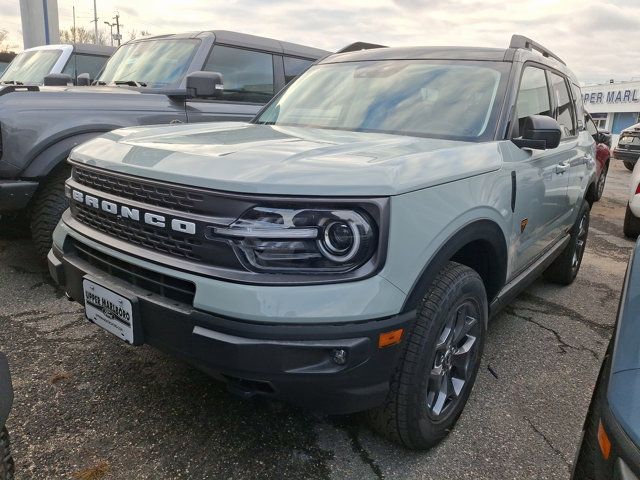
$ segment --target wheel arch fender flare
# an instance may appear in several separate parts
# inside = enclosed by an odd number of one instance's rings
[[[20,177],[24,179],[28,179],[43,178],[47,176],[59,165],[64,162],[73,148],[81,144],[119,127],[114,125],[113,128],[106,128],[74,133],[59,139],[45,148],[37,154],[22,173]]]
[[[464,225],[449,237],[429,260],[413,285],[403,305],[402,312],[416,310],[425,292],[448,261],[454,259],[457,253],[475,242],[481,242],[491,256],[488,260],[488,270],[489,278],[482,278],[487,287],[487,280],[491,281],[487,291],[489,304],[506,283],[508,260],[508,250],[504,232],[495,221],[487,219],[480,219]]]

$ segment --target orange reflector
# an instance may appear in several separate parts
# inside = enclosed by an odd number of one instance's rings
[[[383,333],[380,333],[379,338],[378,347],[383,348],[400,343],[404,331],[403,328]]]
[[[598,442],[604,459],[608,461],[611,451],[611,443],[605,431],[601,421],[600,420],[598,430]]]

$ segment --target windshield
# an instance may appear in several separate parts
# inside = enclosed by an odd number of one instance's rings
[[[350,62],[318,65],[311,68],[276,98],[256,120],[257,123],[293,126],[302,126],[370,132],[377,132],[478,141],[493,138],[495,118],[497,114],[496,101],[506,82],[508,68],[505,64],[482,62],[450,62],[419,60],[387,60],[383,61]]]
[[[120,47],[107,63],[103,71],[96,80],[106,84],[120,83],[153,88],[160,88],[179,84],[187,69],[198,46],[199,40],[152,40],[133,43]]]
[[[45,76],[49,74],[51,70],[62,54],[62,50],[44,50],[26,51],[15,57],[0,78],[0,82],[11,82],[23,84],[42,84]]]

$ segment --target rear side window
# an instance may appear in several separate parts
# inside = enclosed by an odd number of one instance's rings
[[[525,118],[531,115],[540,115],[551,116],[551,106],[546,78],[545,71],[539,68],[527,66],[524,70],[522,76],[517,99],[517,111],[519,131],[522,131]]]
[[[559,123],[562,133],[563,138],[572,136],[576,134],[575,115],[574,106],[571,100],[567,86],[566,80],[562,77],[553,73],[550,73],[552,88],[552,92],[554,96],[556,106],[554,113],[554,117]]]
[[[70,58],[62,73],[70,75],[72,78],[76,78],[78,74],[89,73],[91,80],[95,79],[105,63],[107,58],[101,56],[82,54],[74,54]]]
[[[215,45],[203,70],[221,73],[224,87],[222,99],[226,101],[231,101],[257,103],[265,103],[270,100],[274,93],[273,59],[271,54],[223,46]]]
[[[578,130],[584,129],[584,122],[581,120],[584,119],[586,115],[584,108],[583,97],[580,88],[576,85],[572,83],[571,86],[572,91],[574,100],[576,117],[577,121],[577,126]]]
[[[292,57],[284,56],[284,62],[285,82],[288,83],[294,78],[306,70],[314,61]]]

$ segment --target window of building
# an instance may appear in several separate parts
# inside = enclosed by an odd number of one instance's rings
[[[223,46],[215,45],[203,70],[218,72],[222,74],[224,88],[222,96],[222,100],[255,103],[266,103],[274,95],[274,84],[273,59],[271,54]]]
[[[551,72],[550,74],[552,89],[556,105],[554,113],[554,117],[558,122],[560,126],[562,134],[562,138],[573,136],[576,134],[575,114],[575,108],[571,100],[567,86],[566,80],[562,77]]]

